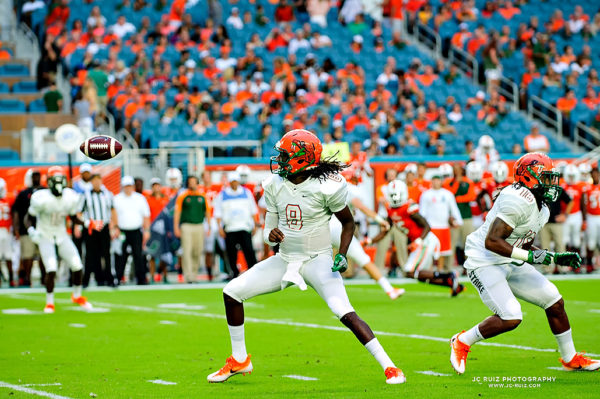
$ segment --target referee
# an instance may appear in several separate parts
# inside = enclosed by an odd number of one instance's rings
[[[83,278],[83,283],[84,287],[88,286],[92,271],[94,274],[98,286],[106,285],[111,286],[115,284],[111,269],[111,257],[110,253],[111,241],[111,234],[114,230],[115,216],[115,211],[113,207],[113,199],[112,195],[102,184],[102,180],[100,174],[93,174],[90,180],[91,184],[91,188],[83,192],[83,201],[82,210],[84,218],[84,239],[86,252],[85,255],[85,270]]]

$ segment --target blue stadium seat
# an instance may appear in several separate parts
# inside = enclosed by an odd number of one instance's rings
[[[30,76],[30,72],[28,67],[24,65],[20,64],[8,64],[0,66],[0,75],[5,76]]]
[[[26,105],[23,101],[16,99],[0,99],[0,113],[22,113],[26,112]]]
[[[22,81],[15,83],[12,87],[13,94],[14,93],[36,93],[40,90],[37,89],[37,82],[35,81]]]
[[[10,87],[7,83],[3,82],[0,82],[0,93],[9,93],[10,91]]]
[[[11,160],[19,160],[20,158],[19,153],[13,150],[6,148],[0,148],[0,160],[4,161]]]
[[[47,112],[46,105],[42,97],[38,99],[34,100],[29,103],[29,112],[34,113],[43,113]]]

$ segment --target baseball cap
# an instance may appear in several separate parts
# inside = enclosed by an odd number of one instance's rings
[[[121,185],[122,187],[135,185],[134,184],[134,180],[132,176],[124,176],[121,180]]]
[[[237,181],[239,182],[241,178],[239,173],[234,171],[229,173],[228,174],[228,181],[230,182]]]
[[[153,177],[155,178],[150,179],[150,186],[153,186],[155,184],[161,184],[161,179],[157,177]]]
[[[195,61],[191,59],[188,59],[184,64],[185,67],[191,69],[195,69],[197,65]]]
[[[333,121],[333,127],[336,128],[341,127],[343,126],[343,122],[340,120],[338,119]]]
[[[92,168],[90,164],[88,163],[84,163],[82,164],[81,164],[79,169],[80,173],[88,172],[92,172]]]

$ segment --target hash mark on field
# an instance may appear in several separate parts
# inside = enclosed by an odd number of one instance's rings
[[[434,376],[453,376],[450,374],[436,372],[429,370],[425,370],[427,371],[415,371],[415,373]]]
[[[298,375],[286,375],[282,376],[285,378],[289,378],[294,379],[308,381],[316,381],[319,379],[317,378],[304,376]]]
[[[105,307],[94,307],[91,309],[86,309],[80,306],[74,306],[72,307],[67,308],[68,310],[85,312],[86,313],[106,313],[110,311],[111,310]]]
[[[565,371],[563,367],[547,367],[547,369],[553,370],[564,371]]]
[[[227,317],[223,314],[218,314],[203,312],[197,312],[185,310],[152,308],[153,307],[127,305],[108,303],[96,303],[97,305],[119,309],[124,309],[155,313],[162,313],[175,314],[223,320]],[[263,319],[250,317],[246,317],[245,321],[267,324],[310,328],[346,332],[348,331],[347,327],[326,325],[321,324],[287,321],[279,319]],[[439,337],[417,334],[410,334],[381,331],[372,331],[377,335],[426,340],[447,343],[449,342],[449,338]],[[525,350],[538,352],[557,353],[557,349],[535,347],[491,342],[478,342],[478,346],[487,346]],[[13,294],[11,298],[33,301],[39,301],[39,299],[20,294]],[[65,299],[55,300],[61,303],[70,303],[70,300]],[[592,353],[587,353],[588,356],[596,357],[600,357],[600,354]]]
[[[416,315],[423,317],[429,317],[431,318],[440,317],[440,314],[434,313],[419,313]]]
[[[164,385],[177,385],[177,383],[176,382],[172,382],[159,379],[155,379],[157,380],[149,380],[147,381],[155,384]]]
[[[72,399],[72,398],[51,393],[34,389],[29,388],[25,386],[12,384],[6,382],[0,381],[0,387],[7,388],[26,393],[34,395],[39,396],[45,397],[53,399]]]
[[[15,315],[24,315],[39,314],[43,314],[43,312],[41,311],[35,311],[25,308],[16,308],[14,309],[4,309],[3,308],[2,313],[6,314]]]
[[[589,312],[596,313],[600,313],[600,309],[589,309]]]
[[[87,326],[85,324],[77,323],[70,323],[69,326],[75,328],[86,328]]]
[[[59,383],[47,383],[45,384],[26,384],[20,385],[24,387],[37,386],[60,386],[63,384]]]
[[[168,325],[173,325],[178,324],[174,321],[166,320],[163,320],[159,321],[159,324]]]
[[[177,309],[196,310],[203,310],[207,307],[203,305],[189,305],[185,303],[168,303],[164,304],[159,304],[158,306],[159,308],[170,309]]]

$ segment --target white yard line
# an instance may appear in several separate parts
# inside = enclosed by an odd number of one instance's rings
[[[317,378],[304,376],[298,375],[285,375],[282,377],[287,378],[288,378],[306,381],[316,381],[319,379]]]
[[[63,384],[59,383],[48,383],[44,384],[22,384],[21,386],[25,387],[36,386],[60,386]]]
[[[159,379],[155,380],[149,380],[147,381],[155,384],[164,385],[177,385],[177,383],[175,382],[166,381]]]
[[[431,370],[427,370],[425,371],[415,371],[415,373],[434,376],[452,376],[452,374],[441,373],[432,371]]]
[[[0,387],[5,388],[11,389],[33,395],[55,399],[74,399],[69,397],[58,395],[51,393],[34,389],[29,388],[25,386],[12,384],[6,382],[0,381]]]
[[[87,326],[85,324],[77,323],[70,323],[69,326],[75,328],[86,328]]]
[[[547,369],[553,370],[564,371],[566,370],[562,367],[547,367]]]
[[[435,318],[440,317],[440,314],[434,313],[417,313],[418,316],[424,317]]]

